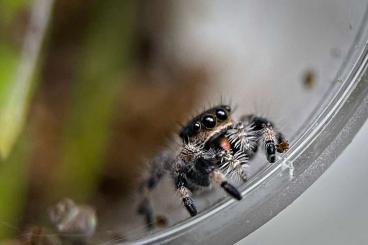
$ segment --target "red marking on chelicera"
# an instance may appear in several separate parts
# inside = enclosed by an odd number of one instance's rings
[[[229,151],[231,150],[231,145],[228,139],[224,137],[223,136],[220,140],[220,145],[224,150]]]

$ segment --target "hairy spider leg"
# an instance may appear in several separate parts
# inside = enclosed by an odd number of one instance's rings
[[[276,151],[280,153],[287,151],[289,147],[288,142],[281,132],[276,131],[274,126],[272,122],[265,118],[253,115],[242,116],[242,120],[247,121],[251,125],[254,131],[259,132],[258,141],[257,139],[258,144],[263,143],[264,148],[267,159],[270,163],[274,163],[276,160]],[[254,149],[257,150],[257,148]]]
[[[191,216],[195,216],[197,214],[197,210],[194,203],[193,199],[191,197],[191,192],[188,187],[188,181],[187,183],[186,173],[187,173],[189,169],[185,167],[180,167],[176,169],[174,178],[176,187],[177,190],[182,199],[182,201],[185,207]]]
[[[197,210],[193,201],[191,197],[190,187],[194,184],[200,186],[210,186],[210,179],[217,184],[225,190],[229,195],[238,200],[242,199],[240,192],[232,185],[228,182],[224,174],[219,170],[214,162],[208,159],[206,159],[201,157],[196,160],[194,164],[178,164],[182,166],[177,168],[175,176],[175,181],[176,187],[182,199],[184,205],[192,217],[197,214]]]
[[[242,199],[240,192],[232,185],[228,182],[226,176],[220,170],[215,162],[208,159],[200,158],[196,161],[195,167],[196,166],[197,171],[201,173],[201,174],[209,177],[213,182],[217,184],[225,190],[229,195],[238,200]]]
[[[241,194],[237,189],[237,188],[230,184],[227,180],[225,176],[219,169],[215,169],[212,173],[211,171],[210,177],[213,181],[219,185],[230,195],[234,198],[238,200],[240,200],[242,199],[242,195]]]
[[[221,161],[220,169],[224,172],[226,176],[230,176],[231,179],[234,175],[237,175],[243,182],[247,181],[247,174],[244,168],[244,166],[248,166],[248,159],[249,159],[247,155],[244,151],[240,150],[237,150],[234,155],[232,151],[224,151],[219,154],[220,155],[222,160]]]

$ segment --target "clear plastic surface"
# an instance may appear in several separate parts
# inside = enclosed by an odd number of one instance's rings
[[[367,71],[368,51],[367,41],[368,37],[368,25],[367,14],[365,14],[354,43],[341,68],[336,75],[336,82],[332,84],[318,106],[293,139],[290,150],[274,164],[267,167],[251,179],[244,187],[242,194],[244,199],[240,202],[229,199],[223,200],[195,217],[175,225],[163,231],[134,242],[140,244],[228,244],[235,243],[255,230],[276,215],[300,195],[323,173],[351,141],[368,116],[368,75]]]

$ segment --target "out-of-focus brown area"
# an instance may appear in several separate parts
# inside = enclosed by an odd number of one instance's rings
[[[139,82],[130,84],[124,91],[116,111],[116,117],[113,123],[113,136],[107,147],[107,164],[104,170],[104,176],[101,187],[101,191],[105,194],[109,194],[111,197],[116,196],[116,191],[113,186],[129,191],[131,187],[130,183],[138,176],[141,169],[140,164],[144,158],[151,157],[165,146],[170,136],[178,130],[178,122],[182,121],[193,106],[200,91],[201,82],[204,77],[203,71],[191,70],[187,75],[185,71],[179,71],[166,79],[176,80],[175,84],[168,81],[160,86],[154,83]]]
[[[101,171],[93,178],[97,181],[94,193],[89,193],[88,199],[82,201],[91,205],[97,210],[98,215],[103,216],[104,212],[136,190],[137,178],[141,175],[143,160],[151,157],[164,147],[167,141],[178,129],[178,122],[185,120],[200,96],[202,87],[206,82],[206,70],[202,67],[184,67],[175,60],[175,56],[163,51],[160,43],[165,35],[169,6],[166,0],[155,3],[141,0],[134,2],[135,19],[133,32],[129,54],[116,52],[116,56],[128,55],[127,61],[119,74],[115,74],[116,83],[120,83],[116,101],[113,105],[112,114],[107,128],[108,136],[103,150]],[[27,124],[31,139],[31,154],[29,170],[29,182],[27,186],[27,196],[22,215],[22,226],[19,233],[31,224],[39,224],[48,225],[46,214],[47,209],[55,200],[55,196],[49,194],[59,191],[54,189],[55,179],[63,162],[63,149],[68,116],[73,109],[72,98],[80,67],[86,41],[94,21],[99,18],[99,7],[103,1],[93,0],[94,1],[78,0],[74,1],[58,0],[55,4],[54,13],[44,49],[41,67],[40,81],[33,97]],[[87,163],[80,162],[81,167],[89,168]],[[118,29],[120,23],[111,23]],[[91,89],[92,94],[100,91]],[[75,169],[69,169],[71,176]],[[68,188],[60,193],[68,193]],[[77,191],[79,186],[73,186]],[[101,85],[106,81],[100,80]],[[68,182],[67,176],[63,181]]]

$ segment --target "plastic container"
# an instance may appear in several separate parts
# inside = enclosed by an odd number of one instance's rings
[[[344,58],[342,66],[336,73],[336,78],[313,111],[291,140],[291,149],[274,164],[257,173],[249,182],[245,184],[242,192],[243,200],[239,202],[227,198],[194,217],[173,226],[163,231],[134,242],[140,244],[229,244],[237,242],[264,224],[286,207],[309,187],[334,161],[337,157],[351,141],[368,116],[368,75],[367,71],[368,59],[368,17],[367,12],[363,18],[353,43],[349,44],[350,50]]]

